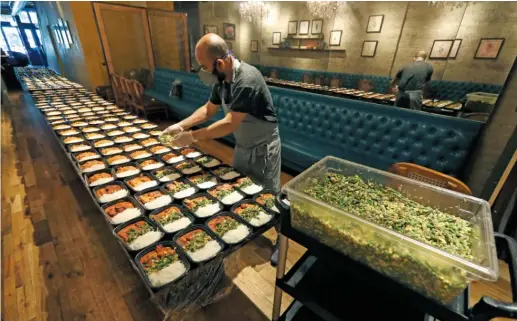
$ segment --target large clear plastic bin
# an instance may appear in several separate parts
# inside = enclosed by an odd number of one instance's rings
[[[495,281],[499,273],[489,204],[484,200],[462,194],[334,157],[328,156],[323,159],[293,179],[282,188],[291,203],[291,223],[292,227],[317,240],[427,296],[445,304],[449,303],[467,287],[470,281],[480,279]],[[340,173],[346,176],[357,175],[364,180],[371,180],[398,190],[407,197],[423,205],[429,206],[459,217],[473,223],[474,235],[472,245],[474,260],[470,261],[408,237],[394,231],[338,209],[310,196],[303,192],[312,180],[321,176],[328,172]]]

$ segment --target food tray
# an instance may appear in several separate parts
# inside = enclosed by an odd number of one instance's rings
[[[181,172],[177,171],[174,167],[170,165],[166,165],[166,166],[156,169],[150,171],[151,175],[158,181],[162,183],[166,183],[168,182],[175,181],[173,180],[163,180],[163,176],[161,179],[156,176],[157,172],[161,170],[170,169],[177,175],[179,175],[175,180],[179,180],[180,179],[184,176]]]
[[[175,180],[176,181],[180,181],[194,188],[195,192],[191,195],[183,197],[174,197],[174,193],[170,192],[167,188],[167,184],[169,184],[173,182],[174,181],[164,182],[166,183],[162,184],[163,190],[173,197],[176,200],[180,201],[186,198],[188,198],[199,193],[199,188],[195,185],[193,184],[189,181],[185,179],[180,179],[182,178]]]
[[[103,158],[101,154],[95,149],[94,148],[88,150],[76,152],[71,152],[71,155],[73,159],[77,164],[81,164],[87,161],[92,160],[103,160]],[[94,159],[82,160],[77,159],[77,155],[81,154],[82,153],[87,153],[85,152],[95,153],[97,156],[98,157]]]
[[[123,246],[130,252],[138,252],[143,250],[156,244],[161,240],[162,240],[165,235],[165,233],[161,228],[161,227],[156,224],[146,216],[139,216],[124,223],[119,225],[114,229],[113,228],[113,233],[114,235]],[[120,231],[127,226],[128,226],[142,220],[146,222],[157,230],[162,233],[162,236],[156,241],[140,249],[136,250],[131,249],[118,234],[119,230]]]
[[[193,225],[189,227],[184,229],[173,237],[173,241],[175,244],[177,249],[184,255],[188,258],[191,263],[196,264],[201,264],[206,262],[216,257],[220,253],[225,249],[225,245],[219,237],[209,229],[206,226],[198,224],[199,225]],[[201,261],[195,262],[178,243],[177,240],[182,236],[192,231],[197,229],[201,229],[210,236],[216,241],[218,242],[221,247],[221,249],[213,255]]]
[[[262,190],[262,191],[254,195],[252,199],[255,202],[269,213],[273,215],[279,215],[280,213],[280,208],[278,208],[278,207],[275,200],[275,206],[277,207],[278,211],[279,212],[276,212],[268,207],[257,202],[257,198],[264,194],[271,194],[275,196],[275,198],[277,193],[276,193],[271,190]],[[286,206],[288,205],[284,203]]]
[[[117,165],[115,165],[111,167],[113,176],[117,178],[118,179],[123,179],[127,177],[136,175],[142,172],[142,171],[139,166],[136,162],[128,162],[123,164]],[[136,167],[139,171],[137,174],[133,174],[128,176],[122,177],[118,177],[116,173],[116,169],[123,166],[132,166]]]
[[[134,196],[135,200],[147,211],[152,211],[156,209],[147,209],[144,203],[139,200],[140,195],[155,191],[161,191],[163,195],[169,195],[171,199],[169,203],[159,207],[157,208],[161,208],[169,205],[174,203],[174,197],[166,191],[163,187],[159,186],[155,186],[157,187],[150,188],[146,190],[139,192],[135,193]]]
[[[185,198],[182,200],[182,204],[187,211],[198,220],[205,220],[219,213],[224,209],[224,205],[221,202],[211,195],[207,193],[197,193]],[[185,201],[185,200],[189,199],[188,200],[197,198],[199,197],[206,197],[215,202],[219,205],[219,211],[209,216],[204,217],[200,217],[190,210],[188,206],[186,206]]]
[[[88,179],[92,176],[104,172],[110,174],[114,181],[117,178],[113,175],[112,171],[113,170],[109,168],[105,168],[105,169],[94,172],[88,173],[83,174],[83,179],[85,184],[89,187],[94,187],[99,186],[101,185],[92,186],[88,183]],[[103,185],[105,184],[100,184]]]
[[[154,156],[150,156],[142,159],[133,160],[135,161],[139,164],[140,168],[144,171],[151,171],[162,168],[166,165],[165,164],[160,158]],[[160,167],[151,169],[144,169],[144,167],[142,165],[143,162],[151,159],[155,161],[159,164],[160,164]]]
[[[141,173],[130,176],[123,179],[123,181],[128,188],[134,193],[143,192],[148,190],[159,186],[160,182],[154,179],[154,177],[148,173],[146,172],[141,172]],[[141,176],[145,176],[149,178],[156,183],[156,185],[141,190],[137,190],[132,187],[129,183],[129,179],[130,180]]]
[[[202,190],[206,190],[212,188],[220,183],[218,177],[209,171],[203,171],[195,174],[189,175],[186,178],[190,183],[198,187],[198,189]],[[201,175],[207,175],[211,178],[210,179],[209,181],[202,182],[204,183],[209,182],[215,184],[213,185],[208,187],[204,186],[198,186],[200,185],[196,183],[191,180],[191,178],[196,176],[200,176]]]
[[[221,181],[226,182],[234,181],[235,180],[243,176],[243,174],[239,171],[233,167],[225,164],[222,164],[222,165],[212,168],[210,172]],[[215,173],[216,170],[222,169],[223,168],[231,168],[233,172],[237,173],[238,175],[234,177],[230,178],[224,178],[221,176]]]
[[[275,219],[275,215],[270,212],[262,206],[254,201],[250,199],[245,199],[241,201],[236,203],[231,207],[230,212],[236,216],[247,222],[247,224],[253,228],[254,229],[259,229],[266,225],[268,225],[271,221]],[[271,219],[259,226],[255,226],[248,222],[243,218],[239,215],[233,212],[242,204],[251,204],[255,205],[264,210],[265,214],[270,215]]]
[[[204,155],[202,155],[194,159],[194,161],[202,167],[202,168],[209,169],[209,170],[217,167],[224,164],[223,163],[220,159],[219,159],[210,155],[206,154]],[[213,159],[213,160],[217,160],[219,163],[219,164],[211,166],[207,166],[203,164],[198,163],[198,160],[204,157],[209,157]]]
[[[486,201],[351,162],[328,156],[318,162],[288,183],[281,190],[288,195],[291,206],[291,224],[294,228],[328,246],[329,246],[426,296],[446,304],[461,293],[471,280],[482,279],[493,281],[498,278],[498,265],[494,242],[494,237],[489,206]],[[446,252],[331,206],[304,193],[310,181],[323,175],[329,171],[347,176],[357,175],[364,180],[369,180],[399,190],[405,197],[443,211],[471,222],[478,235],[472,249],[475,258],[474,262]]]
[[[222,243],[223,242],[227,248],[228,247],[234,246],[245,241],[253,235],[253,229],[246,221],[230,212],[222,212],[217,214],[210,217],[205,223],[206,228],[208,229],[218,236]],[[221,216],[226,216],[230,217],[234,219],[241,224],[243,224],[248,230],[248,235],[238,242],[234,243],[228,243],[221,237],[219,237],[216,232],[211,230],[209,226],[210,221]]]
[[[249,197],[244,193],[238,189],[234,187],[235,191],[241,195],[242,197],[243,198],[231,204],[226,204],[222,202],[223,201],[218,199],[225,207],[229,208],[235,204]],[[223,183],[217,185],[213,187],[208,189],[207,192],[209,192],[214,189],[215,189],[220,186],[228,183],[223,182]],[[212,196],[215,198],[218,198],[214,196]],[[211,195],[210,192],[209,194]]]
[[[103,204],[101,207],[103,213],[105,218],[109,224],[114,225],[120,225],[117,223],[112,222],[111,218],[105,212],[106,209],[111,206],[117,203],[127,201],[127,202],[131,202],[135,207],[141,211],[141,215],[140,216],[144,215],[146,211],[141,206],[133,197],[129,196],[127,196],[127,197],[107,203]],[[124,222],[119,224],[123,224],[127,222],[128,221]]]
[[[96,192],[100,189],[105,187],[109,185],[118,185],[127,191],[127,195],[123,197],[122,197],[119,199],[130,196],[130,192],[127,188],[123,182],[117,181],[113,181],[102,185],[97,186],[92,189],[92,193],[98,203],[102,204],[112,202],[110,201],[106,202],[102,202],[97,196]]]
[[[194,224],[195,220],[195,219],[183,206],[176,204],[169,204],[169,205],[156,209],[149,213],[148,216],[155,224],[159,225],[165,233],[169,235],[173,235]],[[171,233],[166,231],[160,223],[151,218],[151,216],[159,213],[171,207],[175,207],[179,209],[184,216],[190,220],[191,224],[184,228],[183,228]]]
[[[135,262],[139,272],[142,276],[149,287],[155,289],[153,290],[158,291],[161,289],[166,288],[170,285],[178,281],[179,280],[190,271],[190,263],[189,261],[182,252],[177,250],[176,244],[171,241],[159,241],[154,246],[150,246],[140,251],[135,257]],[[176,279],[166,283],[158,287],[153,286],[150,281],[149,278],[139,260],[146,254],[155,249],[157,245],[161,245],[165,247],[170,247],[174,249],[178,255],[180,260],[184,265],[186,269],[184,273],[177,277]]]

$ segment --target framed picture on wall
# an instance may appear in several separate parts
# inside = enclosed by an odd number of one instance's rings
[[[497,59],[506,38],[481,38],[476,51],[474,59]]]
[[[340,46],[342,31],[340,30],[333,30],[330,32],[329,45],[330,46]]]
[[[449,58],[451,59],[455,59],[457,56],[462,40],[463,39],[455,39],[452,46],[451,50],[449,54]]]
[[[321,19],[317,20],[313,20],[312,23],[311,34],[321,34],[322,32],[322,28],[323,20]]]
[[[272,44],[275,45],[280,45],[281,41],[281,32],[273,32],[272,40]]]
[[[288,26],[288,35],[293,35],[297,34],[298,21],[289,21]]]
[[[218,33],[218,29],[217,26],[209,25],[204,25],[204,34],[212,33],[216,34]]]
[[[384,15],[371,15],[373,16],[369,16],[366,33],[380,33],[382,28],[383,23]]]
[[[223,38],[226,40],[235,40],[236,33],[236,29],[235,24],[227,23],[223,23],[223,33],[224,31]]]
[[[361,57],[374,57],[376,52],[376,48],[378,43],[378,41],[364,41],[363,44],[362,48]]]
[[[301,20],[300,23],[299,30],[299,34],[302,35],[307,35],[309,32],[309,28],[310,20]]]
[[[454,40],[434,40],[432,48],[431,47],[429,58],[432,59],[447,59],[447,56],[448,57],[454,42]]]
[[[258,41],[256,40],[252,40],[251,43],[250,48],[251,52],[258,52]]]

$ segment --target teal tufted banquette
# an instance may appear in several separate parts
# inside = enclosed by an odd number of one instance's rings
[[[387,76],[362,75],[320,71],[312,70],[296,69],[284,67],[279,67],[256,65],[264,76],[268,76],[272,70],[276,70],[280,79],[295,81],[302,81],[302,74],[308,74],[312,76],[322,76],[330,79],[335,77],[341,80],[342,87],[351,88],[357,88],[359,80],[369,80],[373,82],[374,86],[373,92],[385,93],[388,92],[392,78]],[[499,93],[502,89],[502,85],[467,82],[433,80],[428,83],[426,98],[460,101],[467,93],[478,92]]]
[[[386,170],[395,162],[411,162],[456,176],[460,176],[473,145],[482,127],[482,123],[474,121],[419,112],[366,102],[328,96],[281,88],[270,87],[279,120],[282,143],[282,160],[284,165],[296,171],[302,171],[326,155],[332,155],[377,168]],[[210,94],[210,88],[203,84],[195,74],[181,72],[164,69],[156,69],[153,87],[146,90],[146,94],[169,104],[172,112],[178,118],[183,118],[189,115],[198,107],[207,101]],[[171,98],[168,95],[173,80],[180,80],[183,85],[183,99]],[[211,123],[223,117],[223,112],[219,111]],[[233,136],[224,138],[234,143]]]

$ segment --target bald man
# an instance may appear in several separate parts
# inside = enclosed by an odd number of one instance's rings
[[[280,175],[281,171],[280,142],[277,117],[270,92],[260,72],[254,67],[235,58],[224,40],[216,34],[207,34],[200,39],[196,46],[195,52],[196,58],[201,67],[199,75],[201,80],[212,87],[212,92],[208,101],[187,118],[167,128],[165,132],[176,135],[176,139],[173,143],[180,146],[186,146],[197,141],[222,137],[233,133],[236,140],[233,161],[233,167],[275,192],[280,192]],[[214,116],[221,105],[225,113],[225,117],[209,126],[196,130],[189,130],[194,126],[202,123]]]
[[[397,92],[397,98],[395,102],[395,106],[417,110],[421,110],[423,97],[423,90],[426,83],[431,80],[433,72],[433,66],[426,62],[427,54],[425,51],[419,51],[415,54],[413,62],[405,66],[397,72],[396,76],[392,81],[391,85],[395,92]]]

